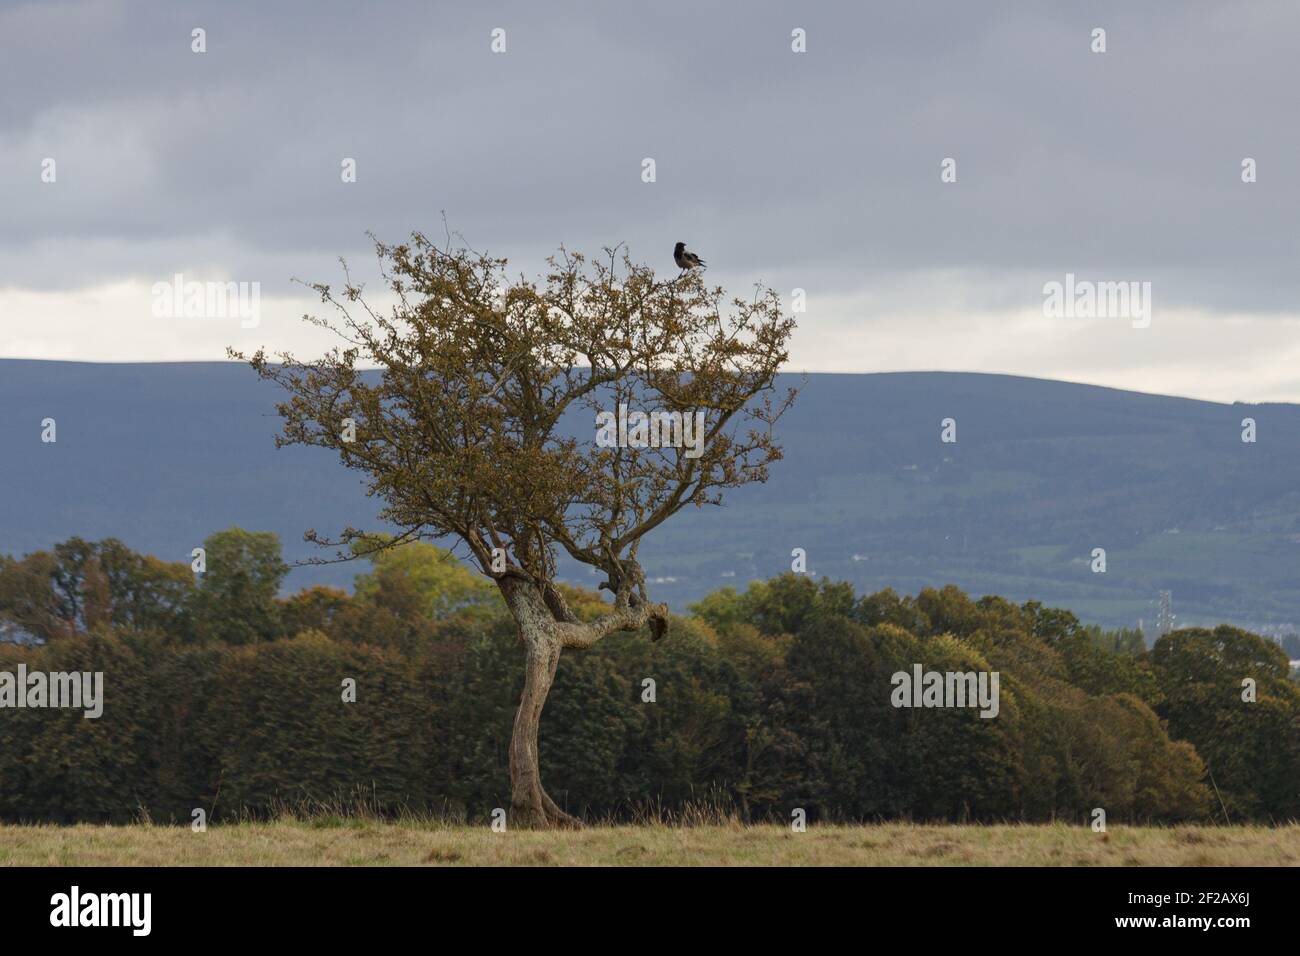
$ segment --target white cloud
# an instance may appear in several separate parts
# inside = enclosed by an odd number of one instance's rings
[[[274,351],[287,346],[311,356],[332,344],[333,335],[301,321],[303,314],[320,311],[317,297],[261,296],[258,326],[242,329],[240,318],[157,318],[153,313],[152,283],[132,279],[71,292],[0,289],[0,355],[11,358],[119,362],[142,361],[224,361],[227,346],[246,351],[265,345]],[[226,276],[190,273],[186,280],[223,281]]]
[[[1220,401],[1296,401],[1300,390],[1300,314],[1220,313],[1188,307],[1161,307],[1158,295],[1151,327],[1136,330],[1127,319],[1048,319],[1040,303],[1011,305],[1008,290],[1026,286],[1020,277],[1000,280],[947,273],[910,273],[893,283],[849,294],[809,294],[809,312],[798,316],[799,325],[792,342],[789,370],[852,372],[932,370],[1015,374]],[[224,360],[227,346],[246,351],[262,346],[273,352],[286,349],[306,358],[338,343],[330,333],[302,321],[303,314],[327,316],[329,312],[314,295],[263,295],[259,326],[242,329],[238,318],[211,319],[155,318],[149,281],[129,280],[68,292],[0,288],[0,354],[6,357],[120,362]],[[213,271],[187,274],[187,279],[224,280],[230,276]],[[382,296],[371,303],[384,308]]]
[[[1029,376],[1218,401],[1298,401],[1300,390],[1300,313],[1219,312],[1183,305],[1162,306],[1157,285],[1151,326],[1137,329],[1124,318],[1066,319],[1044,317],[1040,298],[1010,302],[1010,288],[1033,289],[1023,278],[978,280],[947,272],[909,274],[884,289],[820,297],[809,292],[809,312],[801,320],[791,347],[791,367],[813,371],[969,371]]]

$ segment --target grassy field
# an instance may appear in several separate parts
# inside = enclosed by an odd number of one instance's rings
[[[231,824],[196,833],[183,826],[0,826],[0,865],[159,866],[282,865],[467,865],[584,866],[660,865],[1053,866],[1289,866],[1300,865],[1300,828],[1206,827],[1147,828],[1114,826],[1105,835],[1070,826],[931,826],[896,824],[857,826],[814,825],[801,834],[779,826],[598,826],[576,832],[492,832],[489,828],[413,823],[320,820]]]

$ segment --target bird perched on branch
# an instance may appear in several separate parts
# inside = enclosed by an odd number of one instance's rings
[[[674,249],[674,259],[679,268],[686,270],[704,266],[706,263],[695,254],[686,250],[684,242],[677,242]]]

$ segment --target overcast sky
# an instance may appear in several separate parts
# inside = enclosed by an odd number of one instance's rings
[[[634,257],[672,274],[671,245],[680,238],[709,262],[708,280],[744,292],[757,280],[808,295],[792,345],[792,370],[876,371],[937,369],[1005,372],[1229,401],[1300,400],[1300,123],[1300,3],[1250,3],[702,2],[607,3],[79,2],[0,3],[0,356],[105,361],[223,359],[226,345],[317,351],[323,342],[300,315],[317,307],[290,278],[337,281],[340,254],[365,274],[368,230],[395,241],[416,228],[441,235],[441,214],[477,248],[510,257],[512,269],[535,275],[558,244],[587,251],[626,241]],[[150,288],[178,272],[188,280],[260,282],[260,324],[242,329],[238,319],[156,318]],[[1066,318],[1044,315],[1044,282],[1080,280],[1151,282],[1151,326],[1137,329],[1126,317]],[[341,182],[341,162],[356,159],[356,183]],[[941,182],[943,159],[956,160],[956,182]],[[1242,182],[1244,158],[1256,160],[1257,182]],[[194,28],[206,30],[206,53],[192,52]],[[493,29],[505,30],[505,53],[491,51]],[[806,53],[792,51],[793,30],[806,31]],[[1096,27],[1105,28],[1106,53],[1092,52]],[[642,182],[643,159],[655,160],[655,182]],[[54,159],[54,182],[43,182],[44,159]]]

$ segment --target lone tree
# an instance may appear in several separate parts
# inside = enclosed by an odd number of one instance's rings
[[[526,677],[510,746],[512,823],[524,826],[577,825],[546,793],[540,779],[537,742],[540,716],[563,648],[588,648],[611,633],[647,628],[655,640],[669,623],[667,605],[651,602],[637,554],[642,538],[680,510],[719,503],[723,489],[766,479],[769,464],[781,457],[771,427],[794,399],[793,389],[778,395],[773,383],[794,327],[773,290],[757,286],[752,298],[730,301],[692,272],[665,282],[615,247],[597,261],[560,249],[543,279],[507,281],[506,262],[448,242],[440,248],[418,232],[402,245],[374,244],[391,304],[372,308],[344,265],[345,286],[310,285],[336,312],[334,319],[305,318],[340,335],[344,342],[315,362],[230,352],[288,391],[278,443],[334,448],[345,465],[365,473],[369,492],[386,503],[379,516],[401,530],[389,543],[450,536],[467,546],[469,560],[500,589],[526,652]],[[602,571],[613,604],[596,620],[579,621],[554,583],[557,552]],[[372,540],[351,527],[331,542],[309,531],[307,539],[340,547],[340,557]],[[625,430],[600,412],[625,419]]]

